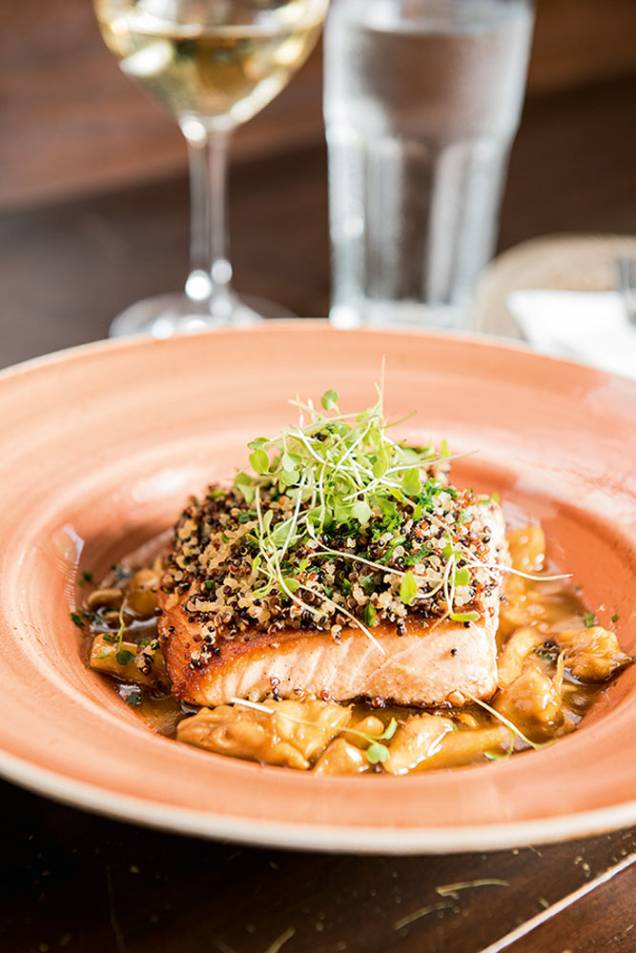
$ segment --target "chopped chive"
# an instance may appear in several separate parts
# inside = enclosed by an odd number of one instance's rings
[[[373,604],[369,602],[364,606],[363,613],[363,620],[367,626],[371,627],[375,624],[377,616],[376,610]]]
[[[128,704],[133,707],[140,707],[143,700],[142,690],[137,686],[133,685],[120,685],[118,691],[121,698]]]

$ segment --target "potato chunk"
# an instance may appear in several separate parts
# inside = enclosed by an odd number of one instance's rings
[[[305,702],[284,701],[270,703],[274,715],[239,706],[222,705],[213,709],[203,708],[196,715],[181,722],[177,729],[177,737],[181,741],[219,753],[278,765],[307,770],[312,760],[322,753],[329,743],[348,722],[351,716],[348,707],[317,701]]]
[[[369,770],[370,765],[364,751],[355,745],[351,744],[341,737],[332,741],[320,757],[314,768],[314,773],[325,775],[342,775],[360,773]]]
[[[386,771],[395,775],[405,774],[412,770],[439,750],[442,740],[447,733],[454,730],[453,722],[449,719],[434,715],[424,714],[410,718],[398,728],[389,746],[389,755],[383,766]]]
[[[622,652],[615,633],[600,626],[577,628],[554,633],[554,637],[561,648],[565,650],[565,661],[572,674],[583,681],[598,682],[607,680],[617,671],[631,662],[632,658]]]

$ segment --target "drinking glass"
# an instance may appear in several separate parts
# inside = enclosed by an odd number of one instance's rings
[[[533,22],[532,0],[333,0],[325,30],[325,118],[329,154],[330,230],[332,253],[332,322],[338,326],[392,323],[418,327],[464,328],[470,323],[469,300],[477,277],[491,255],[497,231],[499,205],[510,146],[518,126]]]
[[[188,147],[191,190],[191,268],[183,293],[159,296],[134,304],[117,317],[110,328],[113,335],[149,333],[159,337],[221,325],[255,323],[265,316],[289,316],[281,307],[258,299],[238,298],[232,287],[232,269],[228,256],[226,233],[226,161],[229,136],[236,126],[250,119],[280,92],[307,57],[319,35],[328,0],[95,0],[95,9],[104,41],[118,59],[120,68],[174,112]]]

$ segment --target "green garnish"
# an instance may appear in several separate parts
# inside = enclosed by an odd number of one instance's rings
[[[256,449],[250,454],[249,459],[250,465],[256,473],[262,475],[267,473],[269,469],[269,458],[267,452],[262,449]]]
[[[408,468],[405,472],[402,478],[401,487],[406,495],[410,497],[413,497],[418,495],[421,489],[421,482],[419,470],[416,468]]]
[[[412,572],[407,571],[402,578],[400,586],[400,599],[406,606],[412,606],[418,594],[418,584],[415,576]]]
[[[599,624],[594,613],[592,612],[586,612],[583,617],[583,621],[586,628],[590,628]]]
[[[377,617],[377,613],[375,608],[373,604],[369,602],[364,606],[363,611],[363,615],[364,621],[368,627],[372,627],[375,625]]]
[[[284,625],[330,632],[337,638],[344,626],[358,626],[382,654],[386,652],[371,630],[381,621],[396,625],[406,615],[405,606],[426,624],[433,619],[447,618],[468,622],[478,618],[482,595],[501,572],[516,571],[496,563],[488,546],[486,514],[480,517],[481,498],[472,491],[456,489],[447,480],[450,451],[446,442],[437,450],[425,441],[409,444],[394,438],[390,428],[406,419],[389,422],[384,415],[382,382],[373,406],[358,413],[341,412],[338,393],[328,389],[318,404],[298,398],[291,402],[299,414],[298,422],[271,438],[260,436],[249,442],[249,466],[236,474],[234,485],[220,497],[211,489],[203,501],[193,499],[181,514],[177,543],[169,558],[163,584],[166,593],[194,588],[191,603],[209,623],[222,607],[223,624],[240,633],[255,625],[261,628]],[[220,543],[224,544],[214,561],[209,559],[209,546],[218,552]],[[215,606],[206,599],[206,589],[214,594]],[[126,629],[123,614],[118,637]]]
[[[620,617],[618,613],[613,613],[610,621],[614,624],[619,621]]]
[[[333,409],[337,410],[338,408],[339,394],[334,390],[329,388],[323,395],[321,399],[321,404],[324,410],[328,411]]]
[[[463,567],[455,570],[454,579],[455,585],[460,586],[465,586],[469,584],[471,579],[469,570],[465,567]]]
[[[351,508],[351,515],[362,525],[366,525],[371,518],[372,514],[371,508],[366,500],[357,500]]]
[[[366,751],[367,760],[372,764],[382,763],[387,760],[389,753],[388,747],[381,742],[389,740],[394,736],[397,729],[397,722],[395,718],[392,718],[382,734],[375,736],[370,735],[357,729],[345,728],[342,732],[356,735],[362,738],[368,742],[368,747]]]
[[[130,685],[120,685],[118,691],[119,695],[125,702],[133,707],[140,707],[143,700],[142,691],[138,686]]]
[[[82,614],[78,612],[74,611],[70,613],[70,619],[78,628],[83,629],[84,625],[84,620]]]
[[[408,537],[398,530],[408,521],[410,509],[419,520],[432,506],[432,501],[446,486],[430,475],[431,464],[442,457],[430,447],[419,448],[406,446],[390,438],[383,408],[383,388],[379,385],[376,405],[358,414],[340,414],[338,392],[328,389],[321,399],[322,412],[297,398],[292,404],[300,411],[300,421],[273,439],[260,437],[250,442],[249,462],[254,475],[240,471],[235,478],[235,485],[253,511],[257,525],[248,537],[260,560],[252,563],[252,570],[264,578],[254,594],[264,598],[275,586],[282,595],[317,619],[322,611],[315,599],[305,598],[305,592],[322,595],[328,609],[343,615],[362,628],[374,626],[378,610],[369,602],[352,612],[342,604],[348,594],[340,578],[336,585],[313,582],[310,589],[298,564],[310,548],[313,563],[331,555],[367,564],[372,568],[401,577],[400,599],[411,606],[419,592],[414,574],[390,565]],[[335,551],[324,542],[338,532],[357,540],[366,529],[372,541],[391,537],[380,556],[370,560],[340,544]],[[294,505],[275,516],[269,502],[282,495]],[[377,589],[372,579],[362,584],[368,596]],[[423,546],[415,559],[424,560],[429,552]],[[406,567],[409,555],[407,546],[399,565]],[[420,595],[429,597],[431,584]]]
[[[479,613],[475,611],[469,611],[465,612],[450,612],[449,616],[452,621],[462,623],[473,622],[477,621],[480,617]]]
[[[125,649],[121,649],[117,651],[115,658],[118,664],[124,666],[130,663],[135,657],[133,653]]]
[[[383,763],[388,759],[389,753],[388,747],[378,742],[373,742],[367,749],[366,754],[367,760],[372,764]]]
[[[368,576],[363,576],[360,580],[361,587],[366,595],[371,595],[376,591],[376,587],[373,575],[366,575]]]

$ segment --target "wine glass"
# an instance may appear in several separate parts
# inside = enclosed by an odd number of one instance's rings
[[[279,93],[308,56],[319,34],[329,0],[94,0],[97,17],[105,43],[118,59],[121,69],[164,103],[175,115],[188,146],[191,202],[191,268],[183,293],[158,296],[133,304],[115,319],[109,331],[113,336],[146,333],[159,337],[223,325],[252,324],[264,317],[291,316],[281,307],[259,299],[239,298],[232,288],[232,268],[228,258],[226,231],[226,161],[229,136],[236,126],[250,119]]]

